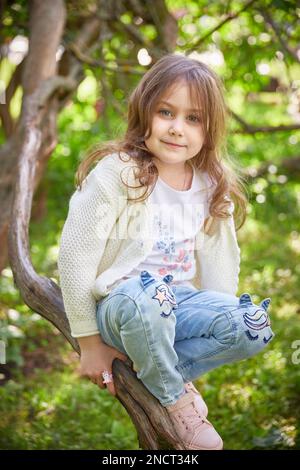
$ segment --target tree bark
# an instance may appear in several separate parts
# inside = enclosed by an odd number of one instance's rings
[[[84,77],[82,65],[70,51],[65,51],[59,63],[59,70],[57,70],[56,53],[60,44],[65,22],[65,8],[63,0],[56,0],[50,3],[39,0],[33,0],[31,7],[31,16],[30,21],[31,31],[29,41],[29,51],[25,61],[22,77],[22,86],[24,91],[21,114],[18,122],[15,127],[15,131],[0,149],[0,198],[2,205],[0,216],[0,243],[2,248],[0,254],[0,273],[7,264],[7,236],[12,204],[13,193],[16,177],[17,162],[24,142],[25,129],[27,124],[28,116],[24,109],[25,102],[36,90],[40,89],[41,93],[39,98],[38,111],[34,116],[31,112],[31,119],[39,120],[38,127],[41,132],[41,144],[37,161],[37,169],[34,183],[34,190],[38,187],[50,156],[57,143],[57,131],[56,127],[57,115]],[[100,30],[100,22],[98,18],[91,17],[86,19],[76,39],[75,43],[84,49],[88,48],[98,37]],[[56,97],[52,97],[47,95],[50,85],[56,93]],[[51,85],[49,79],[53,79]],[[43,47],[39,46],[42,41]]]

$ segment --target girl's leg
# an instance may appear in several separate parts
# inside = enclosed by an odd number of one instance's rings
[[[270,327],[270,322],[267,309],[271,299],[266,299],[259,305],[253,304],[250,295],[245,293],[238,297],[227,294],[209,290],[191,290],[177,285],[174,289],[177,300],[178,307],[175,311],[177,322],[174,348],[179,358],[177,369],[182,375],[185,382],[191,381],[208,371],[224,364],[233,362],[247,358],[261,351],[272,338],[274,334]]]
[[[119,284],[109,295],[99,301],[97,308],[97,319],[100,335],[107,344],[114,347],[127,355],[133,361],[137,376],[151,393],[156,396],[162,405],[166,406],[174,404],[184,392],[184,382],[181,374],[176,368],[179,359],[174,349],[176,318],[173,309],[176,305],[176,300],[171,289],[163,280],[155,280],[147,271],[143,271],[141,276],[136,276]]]
[[[245,294],[238,297],[214,291],[191,289],[180,286],[168,286],[164,279],[156,280],[145,271],[140,275],[124,281],[107,296],[98,303],[97,317],[100,334],[105,342],[128,355],[133,362],[138,377],[153,395],[165,406],[174,404],[184,392],[184,382],[188,382],[208,371],[223,364],[243,359],[257,353],[272,339],[273,335],[266,310],[270,299],[265,299],[259,307],[253,304],[249,295]]]

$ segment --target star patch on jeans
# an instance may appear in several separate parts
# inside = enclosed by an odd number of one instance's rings
[[[175,297],[173,293],[170,288],[165,284],[163,283],[158,286],[155,287],[155,295],[151,298],[159,302],[160,307],[161,306],[165,303],[167,304],[163,306],[167,309],[163,313],[162,311],[161,316],[166,317],[168,317],[171,313],[173,309],[177,308],[177,305]]]

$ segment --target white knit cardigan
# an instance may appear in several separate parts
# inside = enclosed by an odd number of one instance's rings
[[[125,180],[131,187],[141,185],[135,178],[134,164],[127,154],[122,153],[122,158],[128,160],[124,163],[115,152],[102,158],[84,180],[81,190],[77,189],[73,194],[69,202],[69,211],[61,235],[58,262],[60,281],[65,310],[69,321],[72,337],[82,337],[99,333],[96,321],[96,301],[110,292],[107,286],[129,273],[150,254],[153,246],[151,205],[148,197],[144,202],[135,203],[127,202],[127,196],[134,199],[144,194],[145,188],[127,188],[121,181]],[[233,216],[234,205],[231,203],[230,217],[223,219],[209,217],[204,228],[198,232],[195,244],[196,274],[192,282],[197,289],[209,289],[236,295],[240,266],[240,251],[237,240]]]

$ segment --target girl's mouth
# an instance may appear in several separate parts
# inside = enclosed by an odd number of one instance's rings
[[[167,142],[162,141],[163,143],[172,147],[177,148],[182,148],[186,146],[183,145],[175,144]]]

